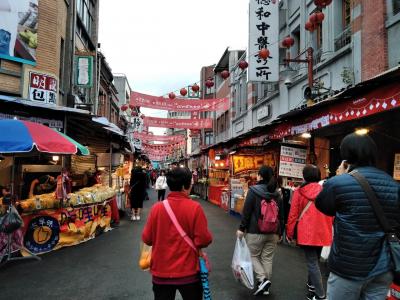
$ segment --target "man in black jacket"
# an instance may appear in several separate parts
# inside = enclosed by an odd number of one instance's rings
[[[282,234],[284,218],[281,199],[277,189],[277,185],[272,168],[262,165],[257,176],[258,182],[255,186],[250,187],[245,202],[242,215],[242,220],[237,233],[237,237],[241,239],[246,232],[246,241],[252,257],[253,268],[258,282],[254,295],[264,294],[268,295],[271,284],[272,268],[273,258],[276,246]],[[261,204],[262,200],[271,201],[275,201],[279,212],[279,223],[276,232],[262,233],[259,229],[258,221],[261,217]]]

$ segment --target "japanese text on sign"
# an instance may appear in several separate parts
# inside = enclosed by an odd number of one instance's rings
[[[250,0],[249,19],[249,39],[248,54],[249,62],[248,81],[258,81],[271,82],[279,80],[279,45],[277,40],[279,36],[279,4],[277,0]],[[258,55],[259,50],[263,49],[264,48],[269,49],[269,56],[265,59],[260,58]]]

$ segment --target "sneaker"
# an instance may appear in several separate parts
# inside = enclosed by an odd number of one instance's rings
[[[263,294],[264,295],[269,295],[270,294],[269,287],[266,289],[264,289]]]
[[[307,283],[307,287],[309,292],[315,292],[315,286],[314,286],[311,284]]]
[[[138,216],[140,215],[136,216],[136,220],[140,221],[138,220],[140,220],[140,216]]]
[[[268,290],[269,292],[269,287],[271,286],[271,282],[267,279],[264,279],[263,281],[258,284],[257,289],[254,293],[253,295],[259,295],[263,292]]]
[[[310,290],[307,294],[307,299],[309,300],[313,300],[315,296],[315,292],[311,291]]]
[[[136,216],[134,215],[131,216],[131,221],[132,221],[136,220]]]
[[[319,297],[315,295],[312,299],[313,300],[326,300],[329,299],[325,296],[321,297]]]

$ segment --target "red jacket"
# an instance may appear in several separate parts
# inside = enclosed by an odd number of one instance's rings
[[[195,252],[184,240],[180,235],[171,220],[162,202],[158,202],[152,208],[142,234],[142,239],[145,244],[152,245],[152,253],[150,270],[153,276],[164,278],[179,278],[197,274],[199,270],[198,256]],[[183,229],[199,249],[206,247],[212,242],[212,236],[208,229],[206,217],[200,204],[190,199],[184,194],[180,192],[171,192],[167,199],[179,223]]]
[[[291,203],[287,226],[287,236],[291,239],[293,238],[295,226],[298,218],[309,201],[313,202],[308,209],[303,215],[297,226],[297,242],[299,245],[318,246],[329,246],[332,242],[332,226],[333,218],[325,215],[316,209],[315,204],[315,199],[322,189],[321,185],[317,183],[310,183],[294,191]]]

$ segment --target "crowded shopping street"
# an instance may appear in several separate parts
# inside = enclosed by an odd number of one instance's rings
[[[157,201],[154,189],[149,189],[150,200],[144,203],[143,219],[139,221],[130,221],[128,217],[122,219],[119,226],[110,232],[103,234],[94,240],[75,247],[70,247],[41,256],[43,261],[19,262],[7,265],[0,272],[0,282],[2,282],[2,291],[0,299],[40,299],[44,295],[49,299],[112,299],[138,299],[142,300],[153,299],[150,273],[141,270],[138,265],[141,235],[150,207]],[[236,282],[232,274],[231,265],[236,237],[235,233],[240,220],[222,211],[215,205],[199,200],[205,212],[213,238],[213,242],[206,250],[210,258],[212,269],[210,276],[210,283],[213,299],[235,300],[252,299],[251,291],[240,285]],[[303,254],[300,250],[282,244],[276,252],[270,299],[279,300],[301,299],[306,291],[306,269]]]
[[[400,0],[134,0],[0,0],[0,300],[72,299],[203,300],[244,300],[248,299],[299,300],[400,300]]]

